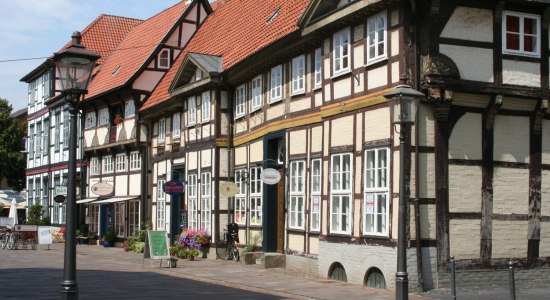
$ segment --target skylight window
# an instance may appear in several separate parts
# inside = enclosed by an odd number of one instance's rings
[[[122,67],[119,65],[112,71],[112,75],[116,75],[120,69]]]
[[[280,11],[280,7],[277,7],[274,11],[266,21],[266,24],[270,24],[278,15]]]

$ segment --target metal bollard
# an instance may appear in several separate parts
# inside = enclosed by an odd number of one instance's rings
[[[509,272],[510,290],[510,297],[512,300],[516,300],[515,286],[514,271],[513,262],[511,259],[508,264],[509,266]]]
[[[455,274],[455,263],[454,256],[451,256],[450,260],[451,266],[451,290],[453,298],[453,300],[456,300],[456,293]]]

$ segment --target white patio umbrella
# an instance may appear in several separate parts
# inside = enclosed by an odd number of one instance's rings
[[[13,218],[14,225],[17,224],[18,224],[17,205],[16,201],[14,198],[11,203],[11,205],[8,217]]]

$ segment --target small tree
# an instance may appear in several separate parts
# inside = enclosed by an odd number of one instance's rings
[[[27,216],[26,224],[33,225],[49,225],[50,223],[49,216],[45,214],[44,209],[43,211],[43,206],[39,204],[33,204],[29,209],[28,218]]]
[[[26,165],[25,156],[22,152],[21,142],[25,134],[25,127],[16,119],[10,117],[12,107],[6,99],[0,98],[0,178],[7,178],[9,186],[20,192],[25,186],[25,169]]]

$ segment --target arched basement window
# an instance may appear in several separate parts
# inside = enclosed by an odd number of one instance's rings
[[[381,271],[377,268],[373,267],[373,268],[369,269],[365,277],[364,284],[364,285],[368,287],[385,289],[386,285],[384,276]]]
[[[347,278],[346,273],[344,268],[340,263],[336,262],[337,263],[334,263],[330,269],[329,274],[330,278],[334,280],[343,282],[347,282]]]

